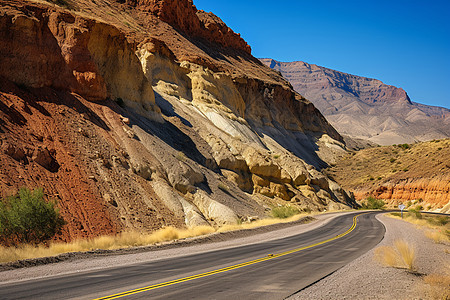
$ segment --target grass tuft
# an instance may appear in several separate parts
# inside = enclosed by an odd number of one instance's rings
[[[383,264],[383,265],[396,268],[405,268],[411,271],[415,270],[415,261],[416,257],[414,248],[404,240],[401,239],[394,241],[394,246],[381,246],[375,249],[375,259]]]
[[[416,257],[414,248],[404,240],[396,240],[394,243],[396,249],[400,256],[402,262],[404,266],[405,266],[410,270],[414,270],[415,268],[414,266]]]

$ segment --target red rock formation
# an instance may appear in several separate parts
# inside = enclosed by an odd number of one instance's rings
[[[366,199],[369,195],[377,198],[386,200],[390,203],[397,205],[398,203],[422,199],[424,202],[423,206],[431,205],[432,208],[441,208],[450,202],[450,177],[445,177],[443,178],[434,178],[432,179],[428,178],[404,180],[397,183],[387,183],[373,191],[362,190],[356,190],[354,193],[356,199],[361,200]]]
[[[138,71],[141,65],[134,53],[137,46],[128,42],[123,33],[113,26],[77,16],[57,8],[46,8],[29,5],[18,11],[11,10],[3,16],[0,26],[0,75],[19,84],[32,87],[51,87],[74,92],[89,100],[103,100],[108,97],[115,98],[119,97],[124,98],[124,91],[130,90],[143,91],[146,96],[135,95],[128,100],[139,102],[144,98],[152,103],[152,97],[148,96],[151,91],[150,85],[142,72],[136,74],[134,80],[125,81],[120,77],[125,68],[133,68]],[[121,84],[117,85],[118,80]]]
[[[211,43],[215,43],[224,47],[236,49],[251,54],[251,47],[237,34],[232,30],[218,17],[212,13],[205,12],[197,9],[192,0],[127,0],[128,4],[137,8],[143,11],[149,12],[155,15],[161,20],[169,24],[173,27],[194,38],[205,39]]]

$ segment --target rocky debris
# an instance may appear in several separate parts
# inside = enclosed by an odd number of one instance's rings
[[[191,192],[195,191],[195,185],[200,183],[204,181],[205,179],[204,175],[200,171],[196,170],[184,162],[180,161],[176,164],[168,171],[167,177],[170,183],[175,189],[183,193]]]
[[[17,161],[25,163],[28,163],[28,159],[25,152],[23,148],[7,143],[2,143],[1,148],[3,152],[7,155],[11,157]]]
[[[137,164],[132,166],[132,168],[133,172],[146,180],[150,180],[152,176],[153,171],[150,166],[146,164],[139,163]]]
[[[53,149],[49,150],[45,147],[39,147],[35,149],[33,153],[32,160],[51,172],[57,172],[60,166],[55,158],[56,151]]]

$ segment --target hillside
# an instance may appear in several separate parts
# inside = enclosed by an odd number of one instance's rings
[[[62,215],[67,222],[59,239],[66,240],[116,233],[129,230],[150,231],[170,225],[181,227],[201,225],[219,225],[266,217],[272,206],[291,205],[303,210],[317,210],[347,208],[356,204],[340,186],[319,171],[333,162],[336,155],[345,153],[343,139],[310,102],[294,91],[286,80],[252,56],[250,46],[215,15],[197,10],[191,0],[162,1],[158,0],[78,0],[36,1],[0,0],[0,184],[1,198],[13,194],[23,185],[32,188],[43,187],[48,199],[57,200]]]
[[[329,168],[326,173],[345,188],[351,190],[357,199],[361,200],[370,196],[387,200],[391,205],[396,206],[400,203],[419,203],[426,209],[449,211],[450,193],[450,139],[445,139],[408,145],[407,144],[379,147],[366,149],[343,156],[335,166]]]
[[[260,59],[263,63],[280,72],[293,86],[295,90],[314,103],[332,125],[342,134],[355,138],[368,140],[376,144],[387,145],[402,143],[412,143],[418,141],[425,141],[450,137],[450,110],[445,108],[429,106],[412,102],[404,90],[393,86],[387,85],[378,80],[357,76],[302,62],[279,62],[272,59]]]

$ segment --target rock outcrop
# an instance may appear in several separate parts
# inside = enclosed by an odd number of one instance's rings
[[[281,72],[292,84],[295,90],[314,103],[336,129],[341,133],[357,139],[365,139],[383,145],[421,141],[450,137],[450,110],[445,108],[428,106],[412,102],[404,90],[393,86],[387,85],[378,80],[357,76],[302,62],[279,62],[272,59],[262,59],[261,61],[272,68]]]
[[[445,212],[449,210],[448,204],[450,200],[450,147],[450,139],[444,139],[410,145],[406,144],[395,146],[380,147],[365,149],[357,152],[353,155],[349,155],[337,161],[336,165],[328,169],[327,173],[345,188],[353,192],[356,200],[363,200],[370,196],[386,200],[390,206],[396,207],[401,203],[409,205],[420,206],[424,209],[435,210]]]
[[[176,29],[192,37],[203,39],[211,43],[225,47],[240,50],[249,54],[251,53],[251,48],[240,35],[235,33],[218,17],[212,13],[203,11],[197,9],[191,0],[127,0],[126,2],[131,6],[143,11],[150,12],[166,23],[172,26]]]
[[[197,11],[190,0],[168,1],[68,1],[73,10],[31,1],[0,0],[0,164],[4,166],[0,172],[1,198],[11,194],[20,187],[43,187],[48,199],[56,199],[67,225],[59,238],[65,240],[120,232],[125,230],[150,231],[166,226],[224,225],[254,218],[264,218],[273,206],[284,205],[294,206],[304,211],[346,208],[357,205],[353,199],[338,185],[319,171],[338,154],[346,151],[342,138],[311,103],[293,90],[285,79],[250,55],[250,47],[213,14]]]

